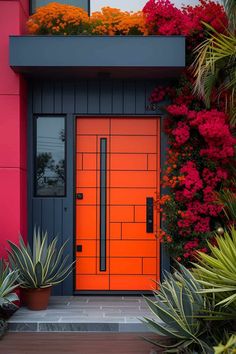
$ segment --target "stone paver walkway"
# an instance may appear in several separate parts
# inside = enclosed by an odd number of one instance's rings
[[[51,297],[50,303],[47,310],[39,311],[31,311],[23,307],[14,314],[9,321],[9,331],[34,332],[123,332],[147,332],[148,328],[139,321],[143,316],[152,317],[143,298],[138,296],[77,296],[75,297]]]

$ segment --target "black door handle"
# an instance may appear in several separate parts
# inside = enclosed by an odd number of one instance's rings
[[[153,197],[147,197],[146,200],[146,232],[149,233],[153,233],[153,203],[154,205]]]

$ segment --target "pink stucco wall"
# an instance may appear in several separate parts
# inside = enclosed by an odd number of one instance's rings
[[[17,242],[19,233],[22,233],[25,237],[27,230],[27,212],[26,177],[26,115],[27,109],[26,84],[19,74],[14,73],[9,66],[9,35],[19,35],[25,33],[25,24],[28,14],[28,0],[21,0],[9,1],[1,0],[0,3],[0,98],[0,257],[6,254],[7,239]]]

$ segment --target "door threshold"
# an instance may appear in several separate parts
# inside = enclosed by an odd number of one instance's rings
[[[92,290],[94,291],[88,290],[82,290],[80,291],[76,291],[72,294],[75,296],[84,295],[90,295],[94,296],[99,295],[105,295],[114,296],[118,295],[123,296],[132,296],[136,295],[137,296],[148,295],[152,296],[154,292],[145,290],[141,291],[136,291],[138,290],[132,291],[134,290],[127,291],[123,291],[117,290],[113,291],[107,290]]]

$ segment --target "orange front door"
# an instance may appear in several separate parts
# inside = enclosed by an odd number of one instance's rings
[[[160,270],[160,246],[156,236],[159,228],[159,216],[155,207],[155,200],[159,191],[159,164],[160,158],[159,141],[160,131],[158,118],[120,118],[77,118],[76,189],[76,290],[107,290],[111,291],[120,290],[150,290],[156,287],[154,281],[159,280]]]

